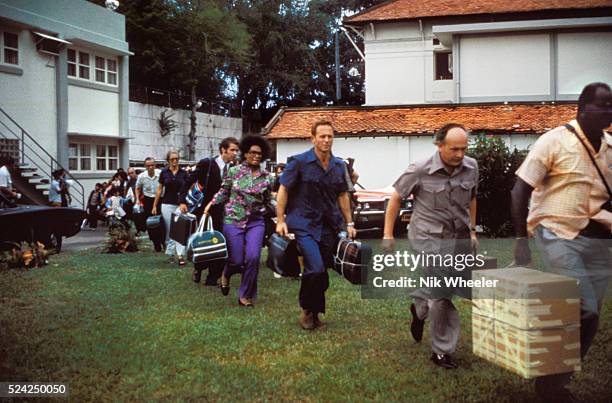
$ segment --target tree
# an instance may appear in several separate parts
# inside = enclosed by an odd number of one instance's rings
[[[243,64],[247,62],[248,51],[250,44],[250,39],[245,26],[235,18],[232,12],[219,6],[214,1],[194,0],[175,0],[173,14],[174,42],[179,45],[174,52],[173,68],[174,76],[181,88],[188,88],[191,96],[191,108],[188,156],[190,160],[195,160],[196,130],[196,114],[198,106],[197,92],[202,83],[215,84],[218,89],[222,89],[224,82],[221,78],[220,72],[235,64]]]
[[[501,137],[481,134],[477,136],[474,142],[468,149],[468,154],[477,160],[479,168],[479,176],[477,210],[477,224],[481,225],[488,236],[497,237],[504,237],[513,234],[510,216],[510,207],[511,199],[510,192],[515,182],[515,173],[526,156],[527,150],[509,149]]]

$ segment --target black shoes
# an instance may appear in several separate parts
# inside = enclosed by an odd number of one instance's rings
[[[201,271],[197,269],[194,268],[192,272],[192,281],[195,283],[200,283],[201,279]]]
[[[229,293],[230,289],[229,280],[226,279],[227,283],[227,284],[224,285],[224,281],[225,277],[223,275],[220,280],[219,286],[221,290],[222,294],[222,295],[227,296]]]
[[[446,369],[454,369],[458,368],[458,366],[452,359],[450,355],[446,354],[440,354],[432,353],[431,359],[434,364],[438,366],[442,367]]]
[[[419,319],[416,312],[416,308],[414,304],[411,304],[410,311],[412,315],[412,320],[410,329],[412,336],[417,343],[422,340],[425,321],[424,319]]]

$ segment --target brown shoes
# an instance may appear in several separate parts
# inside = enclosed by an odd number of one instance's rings
[[[299,321],[301,326],[304,330],[314,330],[315,328],[315,324],[314,319],[315,315],[311,312],[307,310],[303,309],[302,308],[302,312],[301,312]]]
[[[326,327],[326,323],[320,320],[318,316],[320,314],[316,313],[314,314],[313,315],[313,321],[316,328],[320,328],[323,329]]]

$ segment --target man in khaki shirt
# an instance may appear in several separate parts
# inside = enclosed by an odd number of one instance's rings
[[[519,265],[530,264],[531,256],[526,235],[533,235],[547,270],[578,279],[581,295],[581,356],[585,355],[596,334],[602,302],[612,270],[609,250],[612,227],[612,212],[602,208],[611,198],[606,186],[610,187],[612,183],[612,137],[603,130],[612,124],[612,93],[608,84],[594,83],[586,86],[579,97],[577,119],[543,134],[536,142],[523,163],[516,173],[518,177],[512,192],[512,218],[517,238],[515,246],[515,263]],[[544,401],[563,402],[576,400],[565,386],[570,382],[571,373],[543,376],[536,379],[536,391]],[[601,177],[595,166],[594,161],[600,169]]]
[[[476,208],[476,195],[478,179],[478,168],[476,160],[465,156],[468,139],[467,129],[458,124],[447,124],[435,134],[435,143],[438,149],[430,158],[410,165],[394,184],[394,190],[386,211],[384,234],[384,248],[388,251],[394,249],[393,228],[399,209],[401,199],[414,195],[414,207],[409,229],[409,239],[414,253],[424,252],[429,254],[442,256],[447,254],[470,253],[477,242],[475,230]],[[457,368],[456,364],[451,357],[455,350],[459,339],[460,330],[459,315],[451,300],[453,295],[465,290],[442,287],[417,288],[411,295],[414,299],[411,309],[412,316],[411,333],[417,343],[422,339],[425,317],[430,316],[430,330],[432,342],[432,360],[436,365],[446,368]],[[461,275],[454,267],[436,267],[424,267],[426,275],[441,278]]]

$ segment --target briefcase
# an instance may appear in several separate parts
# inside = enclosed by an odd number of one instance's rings
[[[370,246],[364,244],[359,241],[352,240],[341,234],[338,238],[335,252],[333,258],[333,269],[353,284],[364,284],[367,273],[367,268],[370,262],[372,254],[372,250]]]
[[[227,259],[228,253],[226,239],[222,233],[213,229],[212,224],[212,220],[206,213],[202,218],[196,232],[190,236],[187,246],[187,256],[191,259],[194,264],[198,264]]]
[[[283,237],[276,233],[272,233],[269,239],[268,250],[268,254],[266,262],[267,267],[271,269],[278,274],[285,277],[299,277],[300,271],[300,266],[298,256],[297,244],[295,240]]]
[[[165,224],[161,215],[154,215],[147,218],[146,223],[146,227],[149,238],[152,241],[160,241],[161,243],[165,242],[166,232],[165,228]]]
[[[195,215],[189,213],[185,214],[176,212],[172,213],[170,227],[170,232],[169,237],[175,241],[182,245],[187,245],[190,236],[196,231],[197,223],[197,219]]]

